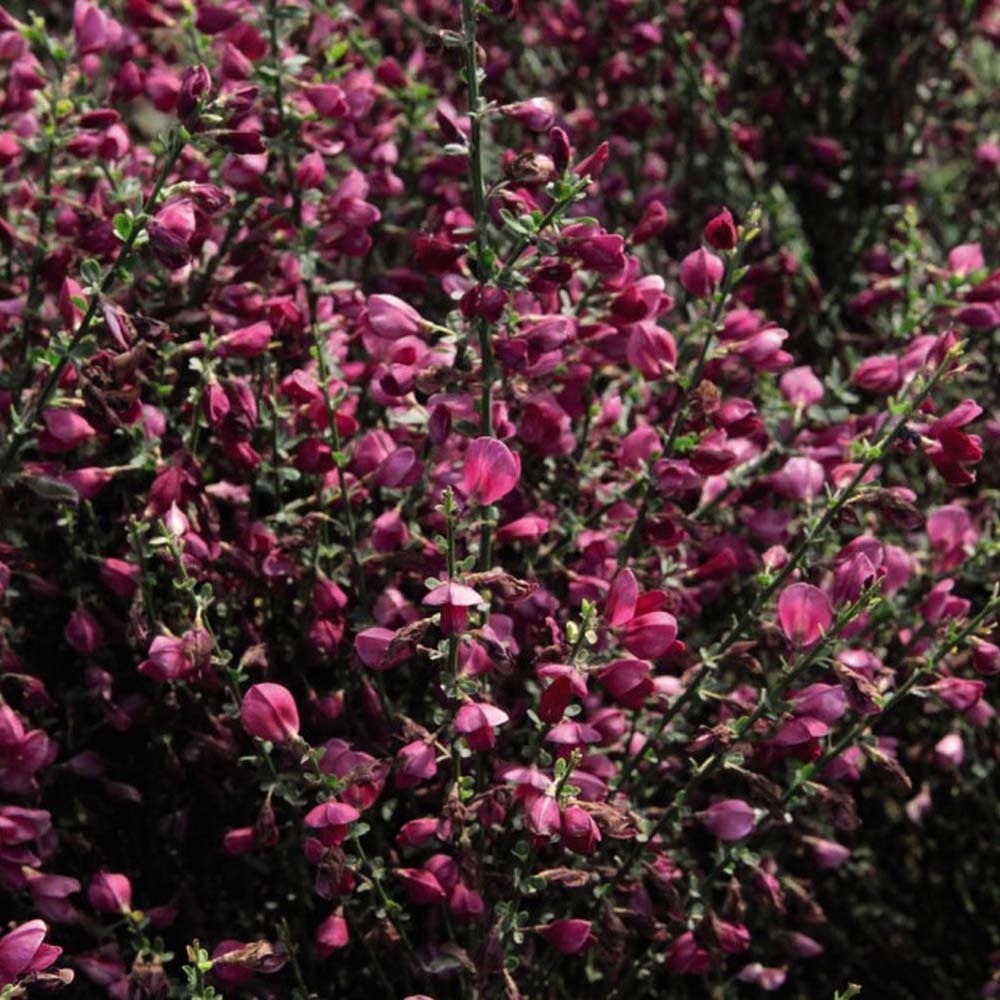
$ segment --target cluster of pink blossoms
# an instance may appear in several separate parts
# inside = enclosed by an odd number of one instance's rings
[[[1000,148],[977,111],[993,94],[976,68],[1000,42],[998,4],[798,5],[403,0],[396,5],[316,0],[62,0],[0,10],[0,926],[0,1000],[61,989],[82,997],[432,997],[831,995],[920,997],[954,988],[1000,996],[1000,939],[984,928],[995,909],[996,710],[1000,304],[1000,229],[977,207],[996,196]],[[970,941],[953,963],[951,938]]]

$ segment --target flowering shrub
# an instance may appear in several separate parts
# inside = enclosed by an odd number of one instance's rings
[[[1000,7],[988,2],[664,4],[434,0],[342,4],[324,0],[81,0],[0,8],[0,243],[0,794],[0,998],[65,987],[78,997],[632,997],[1000,995],[995,687],[999,666],[996,517],[1000,300],[994,98]]]

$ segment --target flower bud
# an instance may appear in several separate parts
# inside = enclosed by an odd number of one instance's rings
[[[186,69],[183,76],[177,102],[177,110],[179,118],[183,120],[188,118],[196,109],[200,101],[211,91],[211,78],[207,68],[203,63],[197,66]]]
[[[241,720],[244,728],[251,736],[276,743],[282,743],[297,735],[299,731],[299,718],[294,698],[286,688],[280,685],[271,683],[261,683],[251,687],[244,696],[241,707]]]
[[[575,954],[586,948],[592,939],[590,921],[579,919],[560,919],[538,928],[538,932],[551,945],[564,954]]]
[[[721,259],[701,247],[685,257],[681,264],[680,271],[681,284],[690,295],[701,298],[709,296],[722,279],[726,268]]]
[[[706,242],[716,249],[723,250],[730,250],[736,247],[738,239],[736,227],[731,214],[726,207],[721,212],[710,220],[705,227],[704,234]]]
[[[724,841],[731,842],[743,839],[753,830],[755,823],[754,811],[748,803],[738,799],[724,799],[716,802],[697,816],[701,821],[715,836]]]
[[[99,872],[92,880],[87,891],[87,897],[88,901],[95,911],[102,913],[125,913],[131,909],[132,897],[132,889],[129,879],[124,875],[105,872]]]

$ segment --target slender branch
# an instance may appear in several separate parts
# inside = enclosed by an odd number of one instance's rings
[[[149,197],[144,202],[141,213],[134,219],[132,227],[115,260],[109,267],[95,292],[91,297],[87,310],[65,350],[50,372],[30,407],[28,416],[12,431],[0,458],[0,476],[8,473],[20,447],[31,434],[35,423],[52,396],[75,350],[88,334],[96,318],[103,297],[111,291],[120,271],[129,259],[140,234],[145,230],[149,216],[154,210],[166,181],[184,146],[187,133],[179,129],[173,136]]]
[[[671,456],[692,395],[699,385],[706,366],[710,349],[728,297],[737,279],[736,274],[746,248],[757,232],[756,220],[757,210],[755,206],[741,232],[739,242],[726,263],[724,275],[711,312],[706,324],[706,330],[695,366],[689,379],[683,387],[662,452],[667,459]],[[647,479],[642,491],[638,513],[618,554],[618,567],[623,568],[630,561],[645,525],[654,486],[652,479]]]
[[[934,671],[942,658],[957,648],[978,630],[1000,607],[1000,599],[995,590],[993,595],[976,616],[971,619],[954,637],[940,641],[926,659],[923,665],[914,671],[887,699],[878,716],[879,721],[901,702],[922,679]],[[782,801],[787,803],[805,786],[813,775],[821,773],[826,766],[853,744],[869,724],[868,717],[862,717],[849,726],[846,732],[815,761],[805,766],[800,773],[800,780],[785,792]]]
[[[851,500],[871,469],[903,431],[909,420],[927,398],[959,352],[957,348],[953,348],[913,398],[904,405],[898,419],[869,452],[848,484],[841,489],[828,505],[822,517],[808,530],[783,567],[757,595],[747,609],[724,637],[705,652],[702,665],[685,689],[674,702],[662,715],[648,743],[652,747],[672,721],[699,693],[702,685],[731,646],[747,634],[761,610],[798,567],[813,545]],[[644,755],[646,748],[645,744],[627,761],[618,787],[621,789]]]
[[[329,432],[334,452],[333,458],[336,469],[340,494],[344,507],[350,547],[350,558],[354,572],[358,596],[363,606],[367,605],[367,589],[364,568],[360,558],[357,530],[345,469],[345,457],[342,451],[342,444],[336,420],[336,412],[329,388],[330,375],[325,352],[325,346],[320,335],[316,316],[315,297],[310,291],[309,297],[310,311],[310,322],[320,375],[320,386],[324,400]]]
[[[279,138],[279,147],[289,189],[292,195],[294,219],[299,226],[302,220],[302,201],[288,147],[287,137],[287,118],[284,100],[283,69],[277,27],[278,17],[276,0],[268,0],[267,16],[272,67],[274,79],[274,97],[278,120]]]
[[[782,676],[776,688],[760,698],[753,712],[739,720],[734,727],[734,741],[742,740],[774,705],[829,649],[847,624],[853,620],[860,611],[869,606],[877,592],[873,590],[861,595],[858,600],[841,610],[831,627],[793,669]],[[697,768],[689,780],[675,795],[669,806],[665,809],[643,844],[636,841],[612,878],[610,883],[613,887],[630,869],[643,850],[644,844],[652,841],[678,812],[693,790],[724,764],[727,754],[725,749],[715,751],[702,765]]]

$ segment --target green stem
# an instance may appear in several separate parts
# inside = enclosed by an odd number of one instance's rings
[[[302,201],[288,147],[287,120],[284,99],[283,72],[277,26],[278,17],[276,0],[268,0],[267,17],[271,54],[272,70],[274,77],[274,94],[279,133],[279,147],[289,189],[292,195],[294,218],[297,225],[302,225]]]
[[[755,227],[750,223],[742,231],[738,245],[726,265],[722,282],[706,324],[706,329],[695,366],[687,383],[682,389],[662,453],[668,459],[673,453],[674,445],[683,422],[692,393],[700,383],[719,321],[734,283],[736,272],[746,247],[755,234]],[[649,504],[655,489],[653,480],[648,478],[641,492],[640,505],[635,519],[618,554],[618,569],[624,568],[631,559],[647,520]]]
[[[808,530],[783,567],[764,589],[759,592],[748,608],[724,637],[704,654],[702,666],[678,698],[662,715],[649,741],[650,746],[654,745],[671,722],[699,693],[702,685],[731,646],[746,635],[764,606],[799,566],[813,545],[851,500],[871,469],[883,456],[905,427],[909,420],[927,398],[959,352],[954,348],[927,380],[924,386],[904,407],[897,420],[869,452],[850,482],[837,493],[818,522]],[[625,777],[629,777],[645,753],[645,745],[625,764]],[[624,778],[619,783],[619,788],[624,787]]]
[[[734,728],[734,741],[742,740],[775,704],[827,651],[843,629],[865,607],[870,603],[873,593],[865,593],[858,600],[842,610],[830,628],[794,668],[782,677],[775,690],[760,697],[754,711],[737,722]],[[684,786],[678,790],[670,804],[661,815],[646,839],[646,844],[666,828],[667,823],[677,814],[694,789],[724,764],[728,753],[723,749],[715,752],[698,767]],[[612,887],[628,872],[643,850],[644,844],[636,841],[610,881]],[[627,777],[624,773],[617,786],[622,786]]]
[[[317,324],[314,295],[310,294],[310,321],[320,374],[320,386],[324,399],[330,437],[334,452],[334,461],[337,472],[339,490],[344,508],[350,546],[350,558],[354,572],[358,596],[362,606],[367,606],[367,591],[364,568],[360,558],[356,525],[346,477],[345,464],[345,457],[342,452],[342,444],[336,420],[336,413],[329,387],[329,368],[326,360],[325,349]]]
[[[979,629],[982,624],[1000,607],[1000,599],[995,593],[977,615],[973,618],[952,638],[939,642],[921,667],[915,670],[885,702],[878,716],[879,721],[899,704],[922,679],[933,672],[942,658],[957,648]],[[849,726],[846,732],[817,759],[802,769],[799,781],[785,792],[782,801],[786,802],[793,798],[808,782],[813,775],[821,773],[827,764],[853,745],[869,723],[868,717],[862,717]]]
[[[52,396],[75,350],[88,334],[97,316],[102,298],[110,292],[121,269],[129,259],[137,241],[155,207],[168,176],[185,145],[181,132],[176,132],[173,137],[151,193],[144,203],[140,214],[134,221],[130,232],[114,262],[109,266],[96,292],[92,295],[86,312],[77,330],[59,359],[52,368],[29,410],[28,416],[11,432],[6,446],[0,456],[0,476],[7,475],[22,444],[31,434],[35,423]]]
[[[43,184],[36,239],[35,249],[32,260],[26,299],[23,331],[22,352],[22,364],[27,368],[30,353],[32,325],[34,314],[40,302],[40,284],[41,266],[44,260],[46,245],[46,236],[51,205],[53,166],[55,147],[55,119],[51,117],[46,127],[47,143],[45,153]],[[19,381],[15,394],[15,403],[18,398],[22,387],[28,383],[26,370],[24,382]]]

